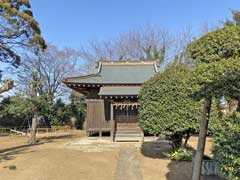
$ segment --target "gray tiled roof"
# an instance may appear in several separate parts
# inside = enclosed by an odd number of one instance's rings
[[[131,95],[138,95],[140,91],[140,86],[103,86],[105,87],[101,87],[99,93],[97,94],[105,96],[106,95],[113,95],[111,96],[120,95],[126,96]]]
[[[66,83],[97,84],[141,84],[148,79],[156,74],[157,70],[157,68],[155,62],[143,62],[135,63],[137,62],[131,63],[111,63],[102,63],[100,62],[98,73],[85,76],[73,77],[67,78],[63,81]]]

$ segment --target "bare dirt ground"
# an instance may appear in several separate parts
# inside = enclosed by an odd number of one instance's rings
[[[83,132],[75,131],[71,131],[66,133],[48,134],[39,137],[39,144],[34,146],[27,146],[27,137],[20,137],[12,136],[0,137],[0,179],[9,180],[112,180],[116,179],[117,171],[118,169],[120,156],[123,151],[122,147],[108,151],[94,152],[85,152],[81,151],[76,148],[64,148],[69,142],[73,142],[85,135]],[[135,151],[137,156],[133,158],[138,158],[138,165],[136,164],[139,174],[141,174],[141,179],[146,180],[188,180],[191,176],[191,162],[175,162],[160,156],[158,147],[153,151],[147,142],[142,147]],[[207,139],[206,154],[210,154],[211,143],[211,139]],[[196,147],[197,141],[197,137],[190,138],[190,144],[192,147]],[[17,170],[10,170],[9,166],[15,165]],[[127,159],[125,160],[131,163],[131,159]]]

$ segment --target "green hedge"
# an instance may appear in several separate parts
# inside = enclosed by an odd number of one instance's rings
[[[222,171],[227,177],[230,180],[239,180],[240,178],[240,113],[235,113],[228,117],[223,120],[221,125],[218,126],[214,135],[214,146],[213,151],[214,157],[219,163],[220,167]]]
[[[199,120],[201,112],[201,102],[197,102],[192,99],[191,94],[192,88],[190,80],[191,75],[191,71],[186,65],[180,64],[173,64],[167,68],[164,72],[158,74],[145,83],[140,93],[139,101],[140,105],[139,110],[139,114],[140,124],[144,131],[151,134],[158,135],[167,135],[174,139],[181,141],[183,135],[190,133],[195,132],[199,129]]]

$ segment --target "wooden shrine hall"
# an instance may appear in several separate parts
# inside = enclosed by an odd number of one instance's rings
[[[103,132],[109,132],[113,141],[141,141],[143,138],[143,133],[138,124],[138,96],[140,89],[144,82],[153,76],[159,71],[155,61],[99,61],[94,73],[92,74],[76,77],[71,77],[65,78],[63,82],[70,88],[86,96],[87,108],[87,125],[86,129],[89,135],[97,131],[101,137]]]

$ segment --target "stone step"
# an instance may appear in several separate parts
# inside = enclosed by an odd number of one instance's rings
[[[117,137],[141,137],[141,134],[137,133],[139,134],[120,134],[118,133],[114,136]]]
[[[141,131],[141,129],[139,128],[116,128],[117,131]]]
[[[140,128],[119,128],[116,130],[115,137],[115,141],[122,142],[137,142],[142,141],[142,132]]]
[[[141,134],[143,132],[139,131],[116,131],[116,134]]]
[[[129,131],[131,130],[127,131],[121,131],[117,130],[116,133],[130,133],[128,134],[135,133],[142,133],[142,131]]]
[[[127,133],[141,133],[143,131],[139,130],[116,130],[116,132]]]
[[[118,142],[140,142],[142,139],[142,137],[115,137],[115,141]]]

